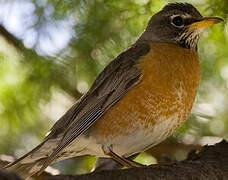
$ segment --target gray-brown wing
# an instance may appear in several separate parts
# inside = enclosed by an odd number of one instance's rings
[[[138,83],[141,75],[141,71],[136,67],[137,61],[140,57],[145,55],[149,52],[150,48],[149,44],[145,43],[134,44],[131,48],[122,53],[110,63],[98,77],[87,94],[75,105],[55,124],[51,130],[53,134],[59,133],[65,129],[65,133],[60,143],[53,153],[49,157],[45,162],[42,169],[45,169],[55,158],[59,152],[73,141],[84,132],[98,119],[112,106],[122,98],[134,85]],[[51,136],[47,137],[51,139]]]

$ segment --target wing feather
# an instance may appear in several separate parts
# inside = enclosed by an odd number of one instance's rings
[[[53,138],[61,133],[64,133],[60,143],[57,147],[52,153],[46,160],[43,164],[42,168],[40,172],[46,168],[66,146],[67,146],[90,127],[112,106],[122,98],[134,85],[138,83],[141,75],[141,70],[136,67],[136,65],[141,56],[145,55],[149,52],[150,48],[149,43],[137,43],[114,59],[103,71],[97,78],[92,86],[86,95],[82,97],[80,101],[73,106],[58,122],[52,127],[51,132],[47,138],[48,139]]]

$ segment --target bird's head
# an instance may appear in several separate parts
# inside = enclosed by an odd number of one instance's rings
[[[190,4],[186,3],[170,3],[164,7],[161,11],[156,14],[151,18],[145,31],[140,38],[140,40],[151,40],[157,42],[165,42],[178,44],[186,48],[197,49],[197,44],[201,33],[204,29],[224,20],[217,17],[203,17],[195,7]]]

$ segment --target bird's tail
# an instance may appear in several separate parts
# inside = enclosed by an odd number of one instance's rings
[[[21,162],[19,162],[11,166],[10,164],[8,168],[7,166],[7,170],[11,171],[15,173],[21,177],[21,178],[26,179],[39,173],[40,173],[40,170],[42,166],[42,161],[44,160],[37,160],[39,161],[29,163],[25,163],[25,164]]]
[[[17,174],[23,178],[32,177],[30,176],[39,175],[44,171],[46,163],[50,156],[57,147],[59,143],[61,140],[61,136],[58,137],[54,138],[47,138],[40,144],[31,151],[26,154],[22,157],[11,163],[5,167],[7,169]],[[70,145],[68,150],[66,147],[65,151],[62,156],[55,157],[54,161],[53,161],[47,164],[49,165],[58,161],[71,158],[77,156],[86,155],[87,151],[84,152],[84,150],[87,145],[87,143],[89,143],[87,139],[85,141],[84,137],[81,137],[82,139],[79,138],[75,145],[74,143],[72,148]],[[74,154],[74,150],[76,151]]]
[[[6,169],[13,172],[17,174],[21,177],[25,179],[39,173],[39,174],[41,173],[40,171],[43,164],[47,157],[42,155],[46,148],[45,147],[45,141],[44,141],[36,147],[34,149],[23,156],[15,161],[5,166]],[[50,150],[50,147],[49,148]]]

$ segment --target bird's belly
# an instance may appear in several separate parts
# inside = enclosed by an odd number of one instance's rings
[[[173,133],[185,120],[190,111],[192,102],[187,106],[184,104],[186,93],[180,89],[164,94],[152,93],[150,92],[155,90],[145,88],[145,86],[139,85],[135,90],[131,91],[102,117],[94,125],[91,129],[92,137],[95,137],[96,143],[106,146],[111,146],[116,153],[120,155],[129,156],[138,152],[141,152],[150,147],[157,144]]]
[[[180,124],[178,122],[178,114],[175,114],[167,118],[163,117],[162,116],[160,120],[159,118],[160,123],[155,124],[157,125],[149,126],[145,129],[145,127],[139,125],[137,129],[131,134],[130,134],[126,136],[117,136],[117,137],[113,139],[112,145],[113,151],[120,155],[126,156],[127,157],[136,153],[138,153],[144,151],[153,146],[159,143],[165,139],[169,136],[178,128]]]

